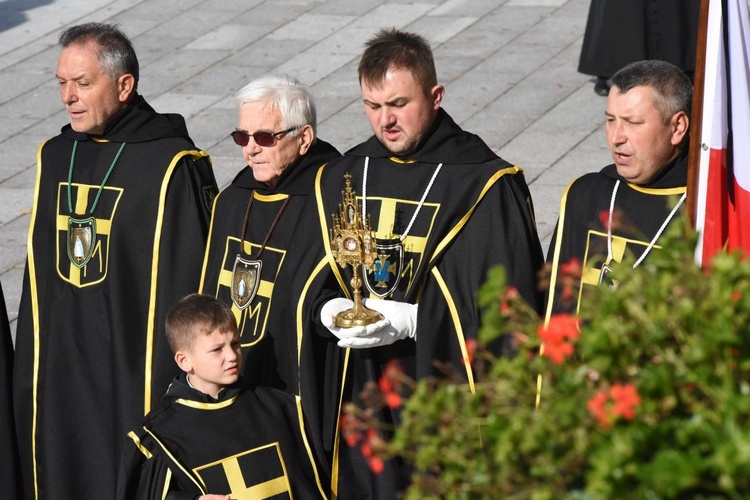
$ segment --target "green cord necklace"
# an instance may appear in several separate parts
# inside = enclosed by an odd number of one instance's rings
[[[89,212],[90,217],[84,218],[75,218],[72,203],[72,179],[78,142],[77,139],[74,143],[71,155],[67,187],[68,208],[71,215],[68,220],[68,255],[71,263],[80,268],[86,265],[91,258],[96,237],[96,224],[93,215],[103,190],[126,144],[122,143],[109,168],[97,192],[96,196]]]

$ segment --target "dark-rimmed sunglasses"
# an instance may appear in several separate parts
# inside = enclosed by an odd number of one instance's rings
[[[249,138],[252,136],[256,144],[263,147],[269,147],[275,145],[277,137],[302,128],[302,126],[298,126],[274,133],[266,131],[257,131],[251,134],[238,130],[234,131],[230,134],[236,144],[243,147],[249,143]]]

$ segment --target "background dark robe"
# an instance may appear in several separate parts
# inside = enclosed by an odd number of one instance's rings
[[[4,498],[14,499],[21,498],[20,467],[14,421],[12,397],[12,379],[14,348],[2,289],[0,285],[0,449],[2,453],[0,460],[0,492]]]
[[[592,0],[589,11],[579,63],[578,71],[587,75],[610,77],[617,71],[631,62],[650,59],[664,60],[677,66],[691,76],[694,71],[700,4],[700,0]]]

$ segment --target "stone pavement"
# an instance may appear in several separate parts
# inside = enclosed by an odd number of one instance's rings
[[[195,143],[210,153],[220,187],[227,185],[243,164],[240,152],[228,136],[236,125],[237,114],[233,96],[249,80],[269,72],[287,72],[313,88],[318,106],[319,136],[344,151],[371,135],[360,98],[356,67],[365,41],[379,28],[393,26],[423,34],[433,45],[439,81],[448,88],[442,105],[462,127],[481,136],[500,156],[524,168],[535,205],[538,230],[545,252],[556,220],[561,193],[571,179],[610,163],[603,131],[605,99],[594,94],[591,78],[576,71],[590,0],[52,0],[0,0],[0,158],[0,258],[0,276],[14,332],[25,259],[25,246],[34,189],[37,146],[68,122],[56,88],[57,38],[64,27],[88,21],[117,22],[133,41],[141,63],[140,93],[159,111],[183,113]]]

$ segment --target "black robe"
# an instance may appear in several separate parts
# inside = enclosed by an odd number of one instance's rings
[[[103,135],[95,137],[73,131],[67,124],[61,134],[40,145],[26,268],[18,322],[14,377],[14,404],[27,498],[111,498],[114,494],[117,465],[123,434],[157,402],[178,370],[165,338],[163,325],[167,311],[184,295],[197,291],[212,201],[217,190],[209,156],[194,146],[181,116],[158,114],[139,96],[110,120]],[[96,235],[90,260],[80,268],[71,263],[67,238],[70,203],[77,218],[96,217]],[[100,187],[123,141],[127,143],[99,195]],[[71,158],[75,140],[77,144],[71,177]]]
[[[505,265],[509,281],[537,309],[541,301],[536,285],[536,274],[543,264],[543,255],[536,231],[530,194],[521,169],[500,158],[477,136],[463,130],[441,109],[436,120],[414,152],[406,158],[396,158],[374,137],[347,152],[344,157],[321,168],[315,187],[325,254],[320,256],[319,270],[307,289],[307,321],[316,321],[321,305],[334,295],[350,294],[351,266],[343,270],[333,259],[330,249],[331,214],[338,213],[345,185],[344,174],[351,173],[351,182],[361,202],[365,159],[369,156],[369,170],[366,189],[366,216],[370,218],[379,243],[399,237],[404,233],[438,165],[444,163],[404,242],[404,259],[400,270],[389,261],[381,267],[388,272],[377,277],[372,272],[366,276],[378,296],[384,291],[381,286],[391,287],[397,273],[402,277],[388,299],[418,304],[417,341],[402,340],[388,346],[347,350],[342,382],[345,386],[341,395],[343,402],[355,399],[368,382],[377,382],[387,364],[396,359],[408,374],[418,378],[447,374],[435,364],[442,362],[450,366],[459,377],[473,384],[475,375],[467,353],[482,321],[475,294],[495,265]],[[346,445],[339,433],[332,437],[335,451],[333,487],[342,498],[391,498],[406,485],[402,465],[391,459],[382,474],[373,476],[360,452]],[[397,414],[386,408],[380,418],[387,423],[397,423]],[[362,294],[369,297],[369,289],[365,288]]]
[[[116,499],[121,500],[157,500],[175,498],[196,498],[202,494],[231,494],[231,498],[297,498],[302,499],[325,498],[309,445],[296,425],[301,413],[299,398],[275,389],[251,386],[242,379],[227,388],[215,399],[189,386],[184,373],[174,380],[160,405],[144,418],[142,424],[128,433],[121,460]]]
[[[603,263],[613,268],[628,252],[638,259],[644,252],[682,195],[686,192],[687,172],[687,155],[681,155],[668,164],[647,184],[642,186],[629,183],[618,174],[614,164],[607,166],[599,172],[586,174],[569,184],[562,196],[558,221],[548,251],[547,260],[550,264],[550,282],[545,313],[547,320],[552,314],[565,313],[577,313],[589,287],[598,286]],[[614,204],[612,231],[612,246],[613,262],[607,263],[607,230],[612,193],[618,179],[620,182]],[[659,251],[658,240],[651,251]],[[671,220],[678,218],[678,211]]]
[[[21,475],[14,421],[12,396],[12,378],[14,351],[13,341],[8,318],[2,287],[0,285],[0,450],[2,450],[2,459],[0,459],[0,491],[4,497],[13,499],[21,498]]]
[[[579,62],[578,71],[587,75],[610,77],[618,70],[630,63],[642,60],[655,59],[670,62],[692,76],[695,66],[700,0],[592,0],[588,16]]]
[[[243,348],[243,375],[251,384],[276,388],[300,397],[311,424],[314,446],[324,464],[328,462],[319,442],[323,384],[330,350],[336,352],[327,340],[313,336],[305,337],[295,318],[296,304],[292,298],[302,292],[294,289],[295,276],[302,271],[300,266],[310,248],[304,242],[314,240],[319,236],[318,222],[313,193],[315,174],[319,166],[341,155],[332,145],[318,139],[305,155],[295,164],[287,168],[273,188],[255,179],[249,166],[243,169],[228,187],[217,196],[213,211],[200,288],[201,292],[215,297],[232,307],[238,322]],[[261,256],[260,283],[253,301],[242,310],[232,302],[231,292],[233,267],[240,249],[242,228],[251,194],[254,198],[247,221],[243,258],[254,259],[270,232]],[[274,221],[287,201],[275,226],[271,229]]]

